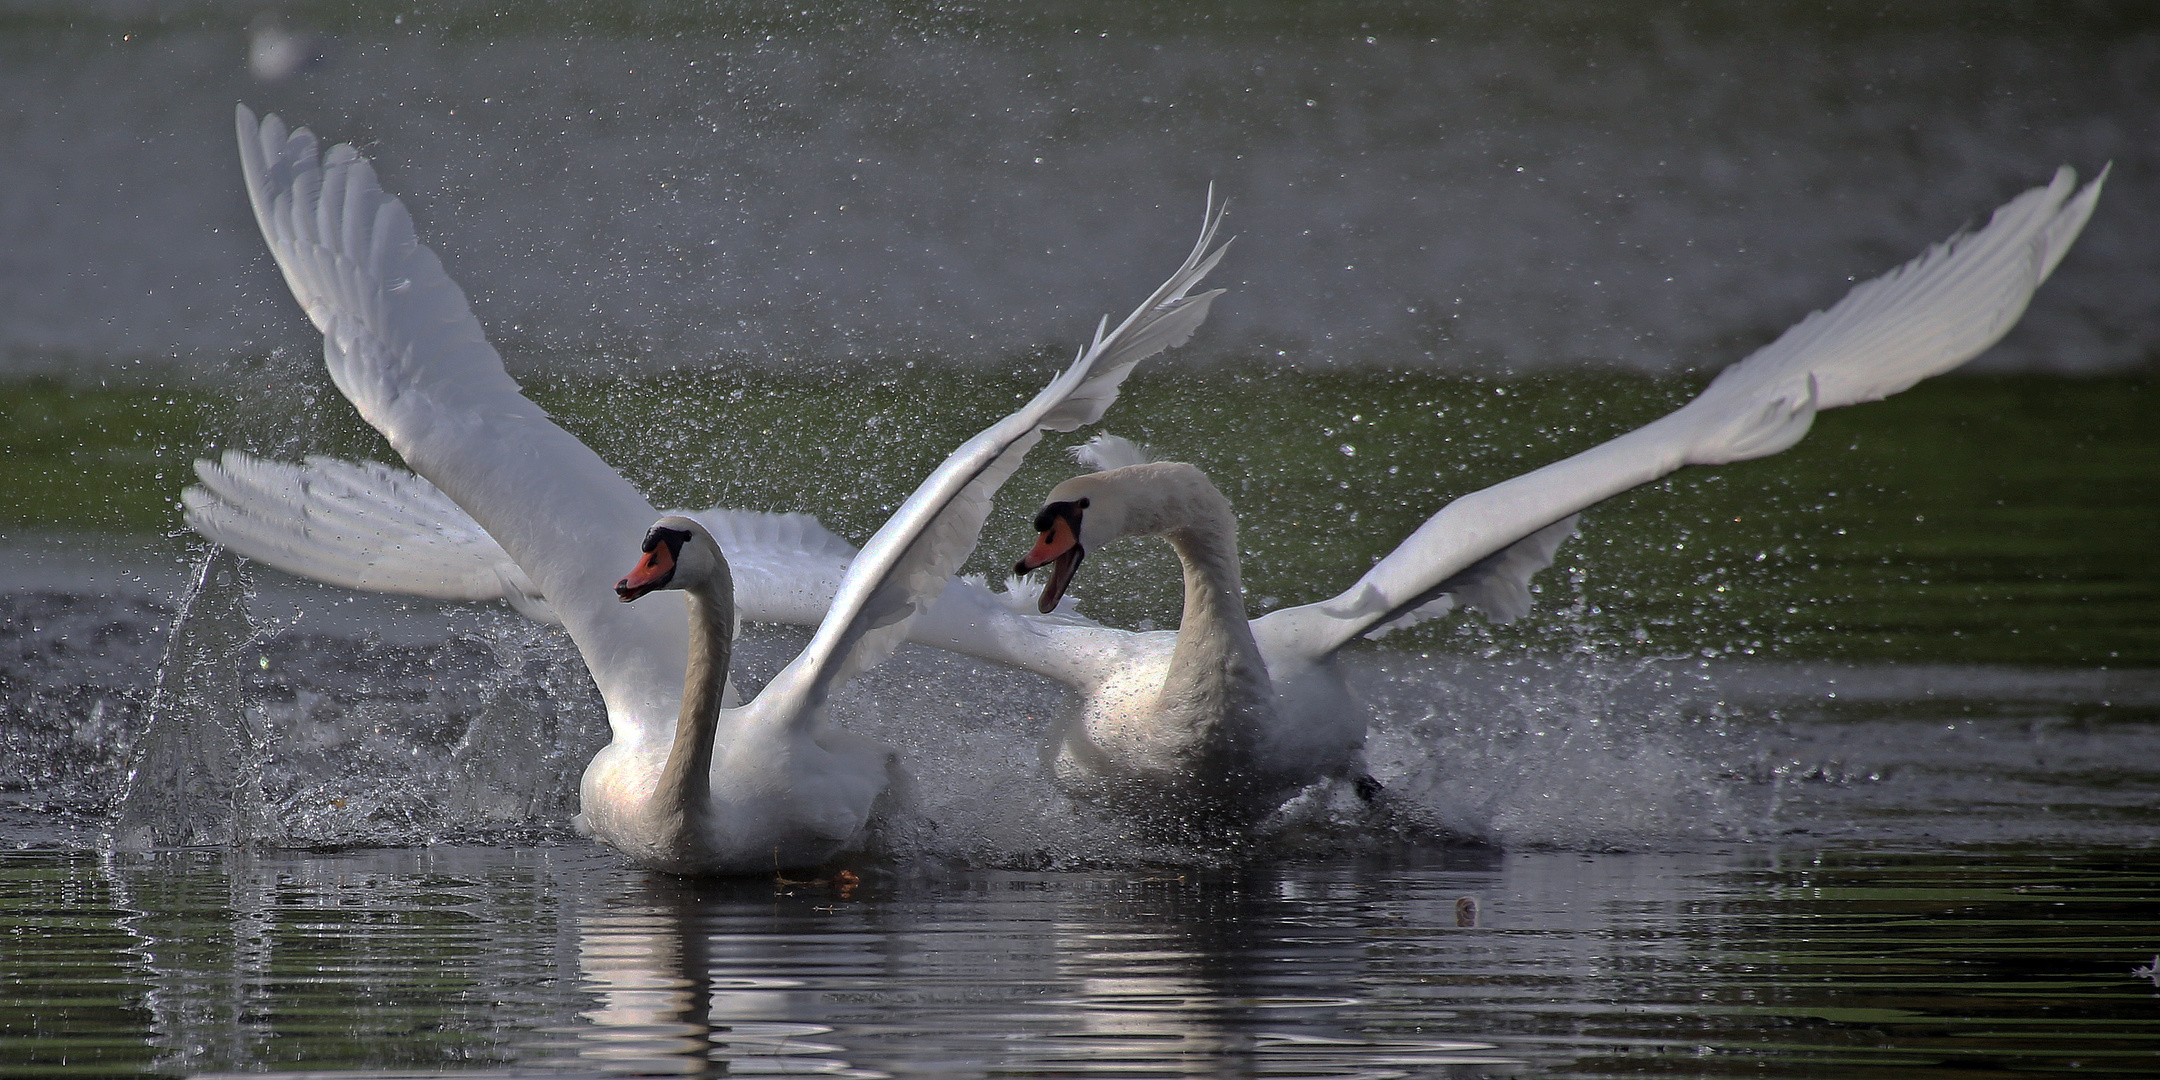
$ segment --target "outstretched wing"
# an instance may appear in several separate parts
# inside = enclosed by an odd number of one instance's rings
[[[382,190],[368,161],[346,144],[320,154],[313,134],[240,107],[236,120],[243,170],[257,222],[295,298],[324,337],[325,361],[337,387],[413,468],[469,514],[505,551],[562,619],[609,703],[664,714],[675,706],[657,699],[676,692],[687,650],[686,620],[672,606],[622,605],[611,590],[626,555],[657,512],[610,467],[523,395],[435,254],[416,239],[407,209]]]
[[[226,451],[218,461],[198,460],[194,466],[201,483],[181,492],[187,524],[202,535],[248,557],[293,574],[348,588],[464,601],[508,600],[534,619],[560,623],[537,588],[494,539],[436,487],[415,474],[371,461],[354,463],[313,455],[300,465],[261,459],[239,451]]]
[[[414,473],[373,462],[349,462],[317,456],[295,465],[228,450],[218,462],[198,461],[195,467],[201,483],[182,492],[187,522],[195,531],[244,555],[293,574],[349,588],[464,601],[506,600],[539,622],[561,622],[543,594],[486,531],[436,487]],[[822,619],[856,550],[809,515],[765,513],[717,507],[701,511],[677,511],[702,522],[729,558],[741,619],[814,626]]]
[[[2078,191],[2074,171],[2064,166],[2048,186],[2027,191],[1996,211],[1986,228],[1954,237],[1878,279],[1861,284],[1830,309],[1812,314],[1765,347],[1719,374],[1697,398],[1657,421],[1572,457],[1458,499],[1437,512],[1346,591],[1324,602],[1277,611],[1255,622],[1255,632],[1274,648],[1309,656],[1324,655],[1367,631],[1404,625],[1482,596],[1503,614],[1525,606],[1527,577],[1547,565],[1578,511],[1685,466],[1739,461],[1780,452],[1804,437],[1817,411],[1883,398],[1971,359],[2006,334],[2087,221],[2106,173]]]
[[[880,661],[904,639],[915,614],[938,598],[973,548],[997,490],[1046,431],[1069,431],[1098,420],[1116,397],[1120,385],[1137,361],[1186,341],[1204,319],[1218,290],[1190,297],[1186,294],[1217,264],[1225,248],[1209,250],[1222,216],[1211,195],[1200,237],[1179,269],[1113,331],[1100,323],[1093,341],[1068,368],[1026,404],[963,444],[930,474],[873,536],[850,567],[832,607],[804,652],[770,683],[754,704],[793,724],[812,724],[826,695],[853,674]]]

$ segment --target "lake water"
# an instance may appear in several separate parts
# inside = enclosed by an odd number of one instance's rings
[[[2125,1077],[2160,1072],[2160,989],[2128,962],[2150,963],[2160,880],[2149,861],[1972,850],[1953,854],[1771,853],[1593,855],[1480,850],[1316,861],[1201,873],[908,870],[853,886],[695,883],[654,878],[586,849],[447,848],[323,855],[0,856],[0,900],[12,921],[0,1053],[11,1076],[349,1068],[371,1075],[1291,1076],[1990,1076],[2062,1071]]]
[[[2160,1074],[2160,424],[2152,423],[2160,315],[2160,29],[2142,9],[1999,4],[1980,14],[1689,8],[1056,5],[1024,19],[940,6],[744,7],[50,3],[0,2],[0,100],[27,102],[0,129],[0,1074],[58,1076],[335,1072],[345,1075],[1897,1076]],[[211,553],[179,531],[173,502],[194,457],[232,446],[280,456],[388,454],[337,396],[247,217],[229,137],[235,99],[362,145],[408,203],[534,396],[662,503],[808,510],[859,541],[943,451],[1029,392],[1102,311],[1120,310],[1183,253],[1211,179],[1234,200],[1227,294],[1194,345],[1141,371],[1106,426],[1209,469],[1236,503],[1256,610],[1328,594],[1446,499],[1627,430],[1684,398],[1711,369],[2068,164],[2116,167],[2091,228],[1983,371],[1822,418],[1806,443],[1769,461],[1676,477],[1596,508],[1515,627],[1446,620],[1350,654],[1351,683],[1372,708],[1376,806],[1313,797],[1237,843],[1143,834],[1050,788],[1039,746],[1067,698],[1051,683],[910,647],[839,696],[839,721],[894,743],[915,781],[872,850],[807,881],[685,882],[645,873],[568,832],[576,779],[606,724],[574,649],[506,610],[350,596]],[[1123,626],[1175,619],[1174,565],[1140,547],[1090,555],[1085,610]],[[1010,565],[1034,497],[1072,469],[1047,447],[1012,482],[971,569]],[[738,661],[753,686],[800,646],[799,631],[751,627]]]

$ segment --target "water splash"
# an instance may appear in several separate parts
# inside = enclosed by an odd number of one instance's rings
[[[565,833],[583,763],[605,740],[605,714],[574,650],[560,632],[504,613],[455,612],[457,628],[393,642],[372,630],[357,634],[301,629],[249,613],[256,595],[239,562],[220,550],[201,553],[174,604],[164,651],[124,783],[108,817],[106,846],[121,852],[190,845],[393,846],[453,839],[516,842]]]
[[[1705,699],[1687,675],[1647,660],[1610,661],[1580,653],[1562,657],[1524,657],[1494,662],[1378,659],[1366,692],[1379,716],[1367,753],[1374,774],[1387,783],[1400,819],[1414,827],[1509,846],[1595,850],[1641,848],[1747,838],[1761,811],[1731,779],[1731,760],[1748,757],[1751,736],[1729,723],[1728,710],[1713,697]]]
[[[911,780],[896,792],[871,859],[890,866],[954,864],[1018,869],[1179,868],[1472,841],[1518,849],[1683,851],[1804,835],[1883,843],[2040,841],[2069,836],[2150,836],[2156,775],[2149,766],[2160,683],[2144,673],[2034,672],[1967,667],[1861,669],[1694,658],[1651,661],[1580,651],[1471,657],[1364,650],[1344,658],[1347,678],[1375,715],[1367,760],[1386,788],[1375,805],[1333,786],[1305,792],[1252,834],[1226,838],[1161,836],[1065,795],[1048,780],[1041,756],[1047,732],[1074,702],[1054,682],[911,646],[834,697],[836,722],[894,745]],[[567,826],[582,765],[607,737],[604,711],[571,645],[558,631],[468,606],[314,608],[297,624],[276,615],[286,584],[255,592],[224,556],[199,556],[167,622],[126,619],[145,604],[124,596],[38,596],[19,616],[10,685],[1,743],[13,759],[78,774],[73,785],[26,780],[42,803],[0,822],[6,844],[68,845],[49,821],[111,812],[109,848],[194,844],[316,847],[576,843]],[[738,650],[740,688],[752,692],[801,646],[801,632],[753,627]],[[16,689],[31,680],[81,691],[19,712]],[[99,651],[72,645],[103,624],[124,640]]]
[[[197,558],[171,624],[165,653],[157,671],[145,729],[136,744],[133,764],[112,813],[108,845],[116,850],[147,850],[155,847],[232,844],[260,835],[263,823],[261,779],[265,734],[249,723],[248,691],[239,674],[239,657],[260,638],[245,609],[244,569],[236,556],[214,547],[204,550]]]

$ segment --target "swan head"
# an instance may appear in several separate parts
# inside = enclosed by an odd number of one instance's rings
[[[1019,575],[1049,565],[1051,575],[1038,600],[1041,611],[1050,613],[1063,596],[1087,551],[1127,536],[1159,535],[1175,544],[1205,535],[1234,553],[1236,523],[1227,501],[1199,469],[1189,464],[1171,461],[1145,461],[1072,478],[1052,489],[1035,519],[1038,542],[1014,567]]]
[[[672,515],[660,519],[648,529],[641,546],[643,556],[632,570],[616,584],[615,589],[621,601],[629,602],[660,589],[689,589],[712,580],[725,566],[717,544],[701,525],[687,517]]]
[[[1031,550],[1015,564],[1015,573],[1022,575],[1045,566],[1052,568],[1038,600],[1039,609],[1046,614],[1054,610],[1066,592],[1087,550],[1124,536],[1124,500],[1120,498],[1114,479],[1124,469],[1072,478],[1052,489],[1033,522],[1039,538]]]

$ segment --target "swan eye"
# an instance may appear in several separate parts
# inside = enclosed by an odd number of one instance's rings
[[[1082,511],[1089,505],[1089,500],[1084,497],[1078,500],[1069,502],[1064,501],[1048,504],[1039,512],[1034,521],[1034,528],[1039,533],[1048,531],[1053,523],[1061,520],[1067,522],[1077,536]]]
[[[649,553],[662,544],[666,545],[671,556],[679,556],[682,545],[691,537],[688,531],[656,525],[649,529],[641,545],[641,552]]]

